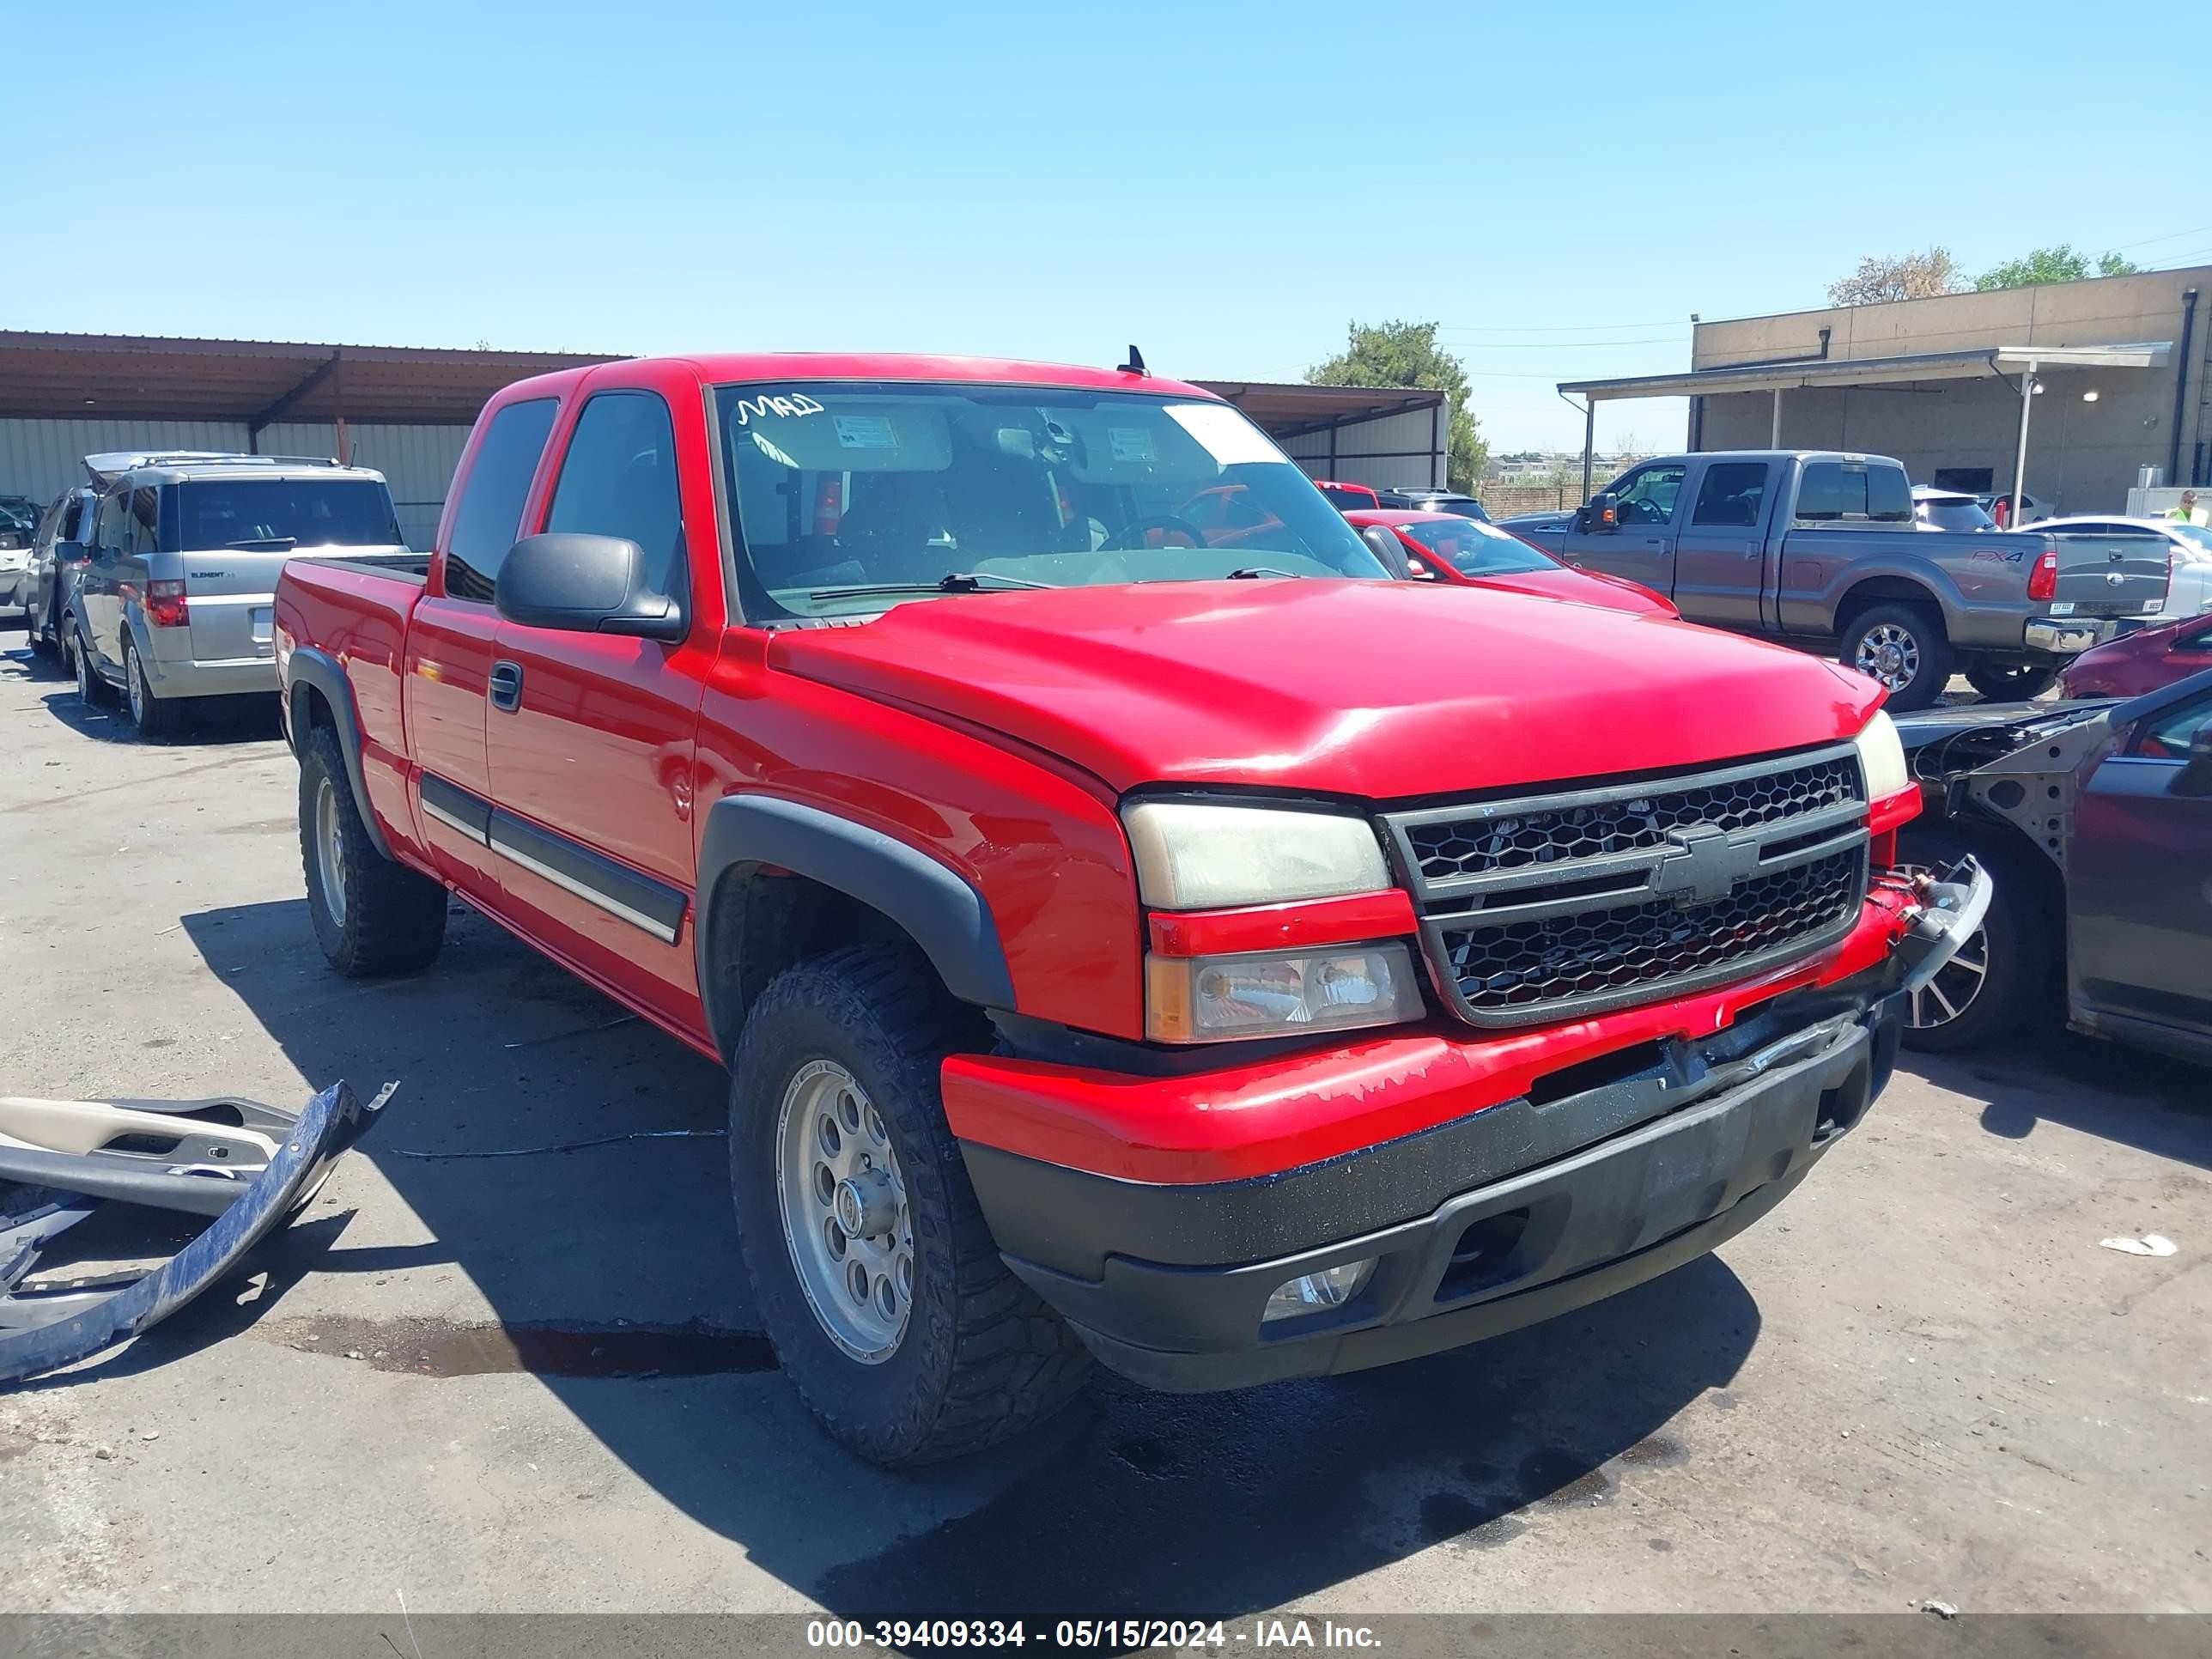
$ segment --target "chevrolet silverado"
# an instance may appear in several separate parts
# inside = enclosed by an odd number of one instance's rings
[[[517,383],[483,410],[423,567],[295,560],[279,580],[275,631],[313,930],[343,975],[420,969],[438,954],[452,894],[731,1072],[729,1164],[744,1269],[788,1378],[831,1432],[877,1462],[916,1463],[989,1444],[1065,1403],[1094,1358],[1150,1386],[1188,1390],[1352,1370],[1461,1344],[1583,1305],[1700,1255],[1771,1211],[1861,1119],[1888,1078],[1905,1000],[1979,919],[1990,884],[1971,860],[1932,877],[1892,874],[1897,830],[1918,802],[1875,682],[1797,653],[1679,622],[1509,592],[1400,583],[1267,436],[1212,394],[1142,373],[911,357],[731,356],[603,364]]]

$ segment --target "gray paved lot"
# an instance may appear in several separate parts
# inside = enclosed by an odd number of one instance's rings
[[[458,916],[444,959],[422,979],[358,987],[326,972],[303,915],[291,759],[258,710],[165,747],[137,744],[124,717],[88,720],[65,684],[5,635],[0,665],[0,987],[13,1036],[0,1091],[44,1094],[244,1095],[291,1103],[333,1079],[403,1084],[388,1121],[257,1267],[131,1348],[0,1397],[0,1609],[368,1610],[627,1609],[793,1610],[819,1605],[858,1617],[1091,1612],[1217,1617],[1292,1604],[1316,1610],[1903,1610],[1932,1596],[1976,1612],[2212,1608],[2212,1077],[2069,1042],[1987,1062],[1910,1065],[1871,1119],[1777,1215],[1714,1257],[1582,1315],[1393,1372],[1200,1401],[1150,1396],[1107,1380],[1042,1437],[963,1467],[894,1478],[854,1465],[814,1433],[754,1334],[712,1138],[637,1140],[553,1157],[418,1159],[646,1130],[717,1131],[720,1075],[481,921]],[[2098,1248],[2103,1237],[2149,1230],[2179,1241],[2175,1257],[2142,1260]]]

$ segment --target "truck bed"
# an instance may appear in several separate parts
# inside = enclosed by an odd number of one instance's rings
[[[426,590],[428,555],[411,554],[403,558],[295,558],[287,562],[276,583],[274,623],[286,733],[298,747],[301,697],[308,692],[307,677],[295,659],[304,653],[329,663],[337,686],[349,687],[359,724],[362,786],[385,826],[411,826],[415,820],[407,793],[408,752],[404,714],[404,653],[409,619]]]

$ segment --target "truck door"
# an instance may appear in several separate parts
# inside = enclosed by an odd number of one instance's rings
[[[1761,623],[1762,574],[1767,522],[1774,496],[1772,461],[1715,461],[1705,465],[1698,480],[1687,520],[1676,538],[1673,568],[1674,604],[1686,619],[1726,627],[1755,630]]]
[[[2097,1011],[2212,1035],[2212,676],[2185,682],[2197,690],[2138,721],[2119,752],[2100,762],[2082,787],[2068,847],[2069,974],[2075,994]]]
[[[1567,530],[1561,555],[1570,564],[1626,577],[1671,598],[1674,584],[1674,532],[1686,471],[1686,463],[1680,460],[1648,463],[1617,480],[1613,490],[1618,508],[1616,526]]]
[[[680,643],[499,622],[488,740],[495,810],[489,839],[503,863],[504,909],[526,932],[687,1029],[703,1029],[687,915],[696,880],[691,775],[699,709],[721,630],[719,605],[706,617],[695,600],[690,638]],[[580,408],[562,450],[542,529],[629,538],[647,553],[648,580],[659,592],[683,594],[692,587],[672,409],[657,391],[623,387],[592,392]],[[696,562],[714,568],[715,540],[702,528]],[[703,413],[693,399],[685,414],[704,448]],[[692,522],[713,526],[712,498],[702,494]]]
[[[411,614],[408,629],[404,708],[410,750],[416,766],[420,827],[443,875],[470,894],[495,906],[504,872],[485,841],[492,787],[486,750],[487,698],[498,620],[492,604],[497,568],[515,539],[558,406],[554,398],[509,403],[493,415],[463,457],[441,548],[434,550],[428,589]]]

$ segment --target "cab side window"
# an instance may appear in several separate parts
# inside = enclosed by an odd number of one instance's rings
[[[497,570],[516,538],[524,506],[557,407],[557,400],[548,398],[510,404],[494,416],[478,447],[457,501],[444,567],[444,590],[450,598],[487,603],[493,599]]]
[[[648,391],[614,391],[594,394],[584,406],[567,449],[545,526],[546,532],[597,534],[631,540],[643,551],[645,580],[656,592],[671,593],[682,568],[683,530],[672,416],[662,398]]]
[[[1686,474],[1685,465],[1649,465],[1631,474],[1616,494],[1619,523],[1623,526],[1638,525],[1657,526],[1670,524]]]

